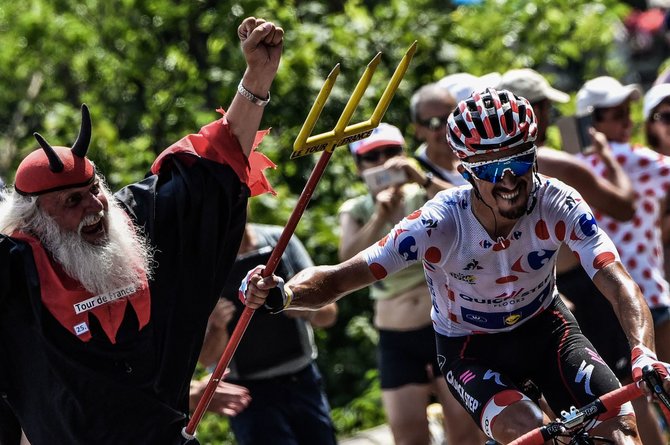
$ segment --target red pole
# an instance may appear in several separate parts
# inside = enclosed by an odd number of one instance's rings
[[[192,439],[199,423],[211,401],[220,380],[228,366],[250,322],[255,310],[249,307],[245,307],[241,315],[222,355],[187,426],[182,431],[183,438]],[[298,223],[306,208],[317,185],[323,174],[333,152],[326,149],[321,155],[311,174],[283,231],[261,275],[267,277],[273,274],[293,234]]]

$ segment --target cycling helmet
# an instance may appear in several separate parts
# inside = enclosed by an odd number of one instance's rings
[[[448,118],[447,140],[457,156],[462,159],[470,156],[506,150],[528,142],[536,141],[537,133],[537,121],[531,105],[525,98],[516,96],[509,91],[505,90],[498,91],[492,88],[487,88],[484,92],[474,93],[467,99],[460,102]]]

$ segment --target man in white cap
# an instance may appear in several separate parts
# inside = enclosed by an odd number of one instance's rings
[[[474,92],[481,92],[490,87],[497,88],[501,78],[499,72],[492,72],[479,77],[468,73],[462,72],[446,76],[438,81],[438,85],[447,89],[452,96],[459,102],[466,99]]]
[[[591,113],[594,128],[605,135],[614,155],[626,172],[632,182],[636,200],[636,213],[632,220],[627,222],[617,221],[608,215],[596,212],[595,216],[599,226],[604,228],[617,246],[622,262],[640,288],[651,311],[654,320],[656,343],[660,345],[670,344],[670,287],[664,275],[660,221],[661,200],[665,200],[670,184],[670,159],[644,147],[634,147],[629,143],[634,127],[629,113],[631,101],[641,99],[639,85],[623,85],[613,77],[601,76],[586,82],[577,94],[577,114]],[[645,406],[644,399],[634,404],[644,444],[664,443],[658,430],[658,424],[644,412]],[[602,176],[607,176],[607,169],[601,158],[594,154],[578,154],[592,166],[593,171]],[[667,358],[660,349],[658,356],[663,360]]]

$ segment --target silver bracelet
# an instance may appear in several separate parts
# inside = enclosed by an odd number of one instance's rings
[[[270,101],[270,93],[268,90],[267,98],[263,99],[257,96],[248,90],[244,86],[241,80],[237,88],[237,92],[246,99],[256,105],[261,107],[265,107]]]

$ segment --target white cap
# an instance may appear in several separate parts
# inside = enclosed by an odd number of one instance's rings
[[[588,113],[594,108],[604,108],[613,107],[619,105],[627,99],[639,100],[641,96],[641,91],[639,85],[635,84],[623,85],[617,80],[608,76],[601,76],[587,81],[577,93],[577,114],[584,114]]]
[[[506,89],[518,96],[526,98],[531,104],[538,101],[546,99],[555,102],[565,103],[569,101],[570,97],[569,95],[550,86],[548,82],[541,74],[534,70],[528,68],[518,69],[510,70],[503,74],[498,89]]]
[[[645,121],[649,119],[652,111],[655,108],[666,98],[670,97],[670,84],[667,83],[654,86],[646,93],[644,97],[643,110],[643,115]]]
[[[500,72],[493,72],[482,76],[478,77],[468,73],[457,73],[446,76],[438,81],[437,84],[442,87],[447,89],[452,96],[459,102],[468,98],[474,92],[483,92],[487,87],[497,88],[501,78]]]
[[[369,137],[363,139],[349,144],[349,148],[352,153],[358,155],[362,154],[383,146],[404,146],[405,142],[404,138],[400,130],[395,126],[385,123],[380,123],[379,126],[374,129]]]

